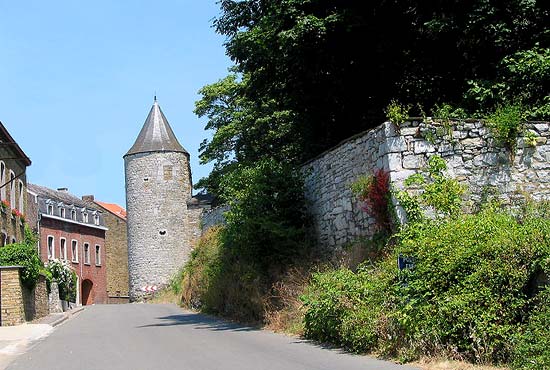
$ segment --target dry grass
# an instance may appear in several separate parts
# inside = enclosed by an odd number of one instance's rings
[[[304,309],[300,297],[308,284],[310,275],[309,272],[302,269],[292,268],[284,275],[282,279],[273,284],[270,296],[264,297],[265,317],[265,328],[277,332],[298,335],[302,335],[304,330],[303,323]]]
[[[180,296],[173,292],[173,290],[169,287],[164,289],[157,292],[153,295],[145,299],[144,298],[144,303],[159,304],[170,303],[174,303],[180,306]]]
[[[461,361],[457,361],[444,359],[439,359],[435,358],[433,359],[423,359],[417,362],[412,363],[408,364],[417,367],[424,370],[508,370],[508,367],[501,367],[486,365],[476,365],[469,363]]]

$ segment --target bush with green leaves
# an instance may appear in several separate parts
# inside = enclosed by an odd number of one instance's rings
[[[525,118],[524,108],[518,104],[508,105],[498,106],[494,112],[486,117],[487,122],[498,142],[502,144],[510,150],[513,155],[515,153],[517,145],[517,138],[524,130],[523,125]]]
[[[513,359],[515,334],[522,331],[525,318],[530,316],[539,324],[546,316],[539,317],[530,305],[529,288],[533,278],[550,260],[550,220],[528,215],[520,221],[508,213],[488,207],[476,215],[460,215],[456,217],[418,222],[405,227],[394,238],[395,244],[380,263],[353,272],[347,269],[317,273],[303,298],[306,309],[305,320],[305,333],[309,338],[336,343],[358,352],[374,351],[406,361],[425,355],[441,355],[483,363],[507,363]],[[535,355],[545,346],[544,329],[524,332],[536,342],[520,351],[534,351]],[[399,255],[414,259],[414,268],[399,271],[395,263]]]
[[[43,266],[42,262],[39,257],[35,246],[27,243],[8,244],[4,247],[0,248],[0,265],[6,266],[9,265],[16,265],[25,267],[21,271],[21,281],[28,289],[33,289],[37,282],[39,277],[39,274]]]
[[[513,367],[517,369],[532,370],[546,369],[550,368],[550,287],[547,287],[544,291],[540,293],[536,299],[537,303],[530,316],[526,327],[515,338],[515,343]]]
[[[230,209],[224,214],[226,222],[225,227],[209,230],[192,253],[183,273],[182,294],[184,305],[246,321],[261,321],[265,313],[264,298],[273,283],[289,266],[307,253],[307,247],[305,225],[306,220],[301,174],[292,167],[273,160],[263,160],[252,166],[239,165],[232,173],[226,175],[221,183],[222,194]]]
[[[229,211],[225,213],[226,225],[222,233],[223,246],[240,260],[245,261],[265,270],[272,266],[285,265],[294,260],[305,252],[306,225],[304,193],[302,175],[293,167],[270,159],[260,161],[253,166],[240,166],[222,180],[223,198],[229,203]]]
[[[405,122],[409,117],[409,112],[413,106],[409,105],[404,105],[395,100],[392,100],[385,110],[387,120],[391,122],[399,128],[401,124]]]
[[[402,190],[393,190],[396,198],[399,202],[400,206],[404,209],[407,216],[407,221],[411,223],[422,221],[426,217],[425,210],[431,210],[436,218],[455,217],[460,214],[461,210],[462,196],[466,189],[454,179],[449,177],[445,172],[447,168],[446,162],[439,156],[435,155],[428,158],[428,166],[423,172],[417,173],[412,175],[404,181],[406,189]]]

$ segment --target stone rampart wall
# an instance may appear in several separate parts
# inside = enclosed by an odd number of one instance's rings
[[[309,210],[312,217],[314,230],[319,246],[328,251],[339,248],[355,241],[359,238],[373,236],[374,222],[361,210],[361,206],[351,193],[350,186],[361,175],[372,174],[374,169],[381,168],[390,172],[391,181],[396,188],[401,189],[406,178],[424,168],[429,157],[437,154],[447,161],[449,175],[456,178],[468,188],[468,204],[472,207],[479,203],[486,191],[496,193],[504,203],[511,203],[517,198],[523,198],[526,193],[536,199],[550,199],[550,131],[548,122],[527,123],[526,128],[536,136],[536,146],[528,145],[523,137],[518,138],[517,153],[511,158],[509,150],[496,142],[490,129],[481,121],[467,120],[447,123],[412,121],[402,124],[398,132],[393,124],[387,122],[376,128],[353,137],[305,164],[302,168],[306,176],[305,189]]]
[[[203,233],[210,228],[217,225],[224,225],[225,221],[224,213],[229,210],[229,206],[225,205],[226,206],[220,206],[203,212],[201,220],[201,227]]]

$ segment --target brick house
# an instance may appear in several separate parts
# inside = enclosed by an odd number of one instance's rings
[[[97,303],[107,303],[107,278],[105,257],[107,253],[105,243],[106,228],[103,213],[99,206],[94,206],[70,194],[66,188],[54,190],[38,185],[28,184],[28,208],[33,211],[32,219],[35,223],[33,228],[39,233],[39,250],[40,258],[45,262],[53,258],[68,260],[78,276],[77,304],[87,305]]]
[[[26,197],[27,191],[26,168],[32,164],[30,160],[15,141],[0,121],[0,225],[0,246],[17,242],[21,242],[24,238],[24,228],[26,209]]]
[[[91,202],[95,207],[99,206],[103,213],[106,228],[105,247],[108,252],[105,255],[107,271],[107,289],[108,303],[129,303],[128,253],[127,234],[126,210],[117,204],[102,202],[94,199],[93,195],[82,196],[83,200],[89,203]]]

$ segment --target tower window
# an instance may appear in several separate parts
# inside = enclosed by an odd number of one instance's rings
[[[173,166],[171,165],[165,165],[163,166],[164,180],[171,180],[173,176]]]

